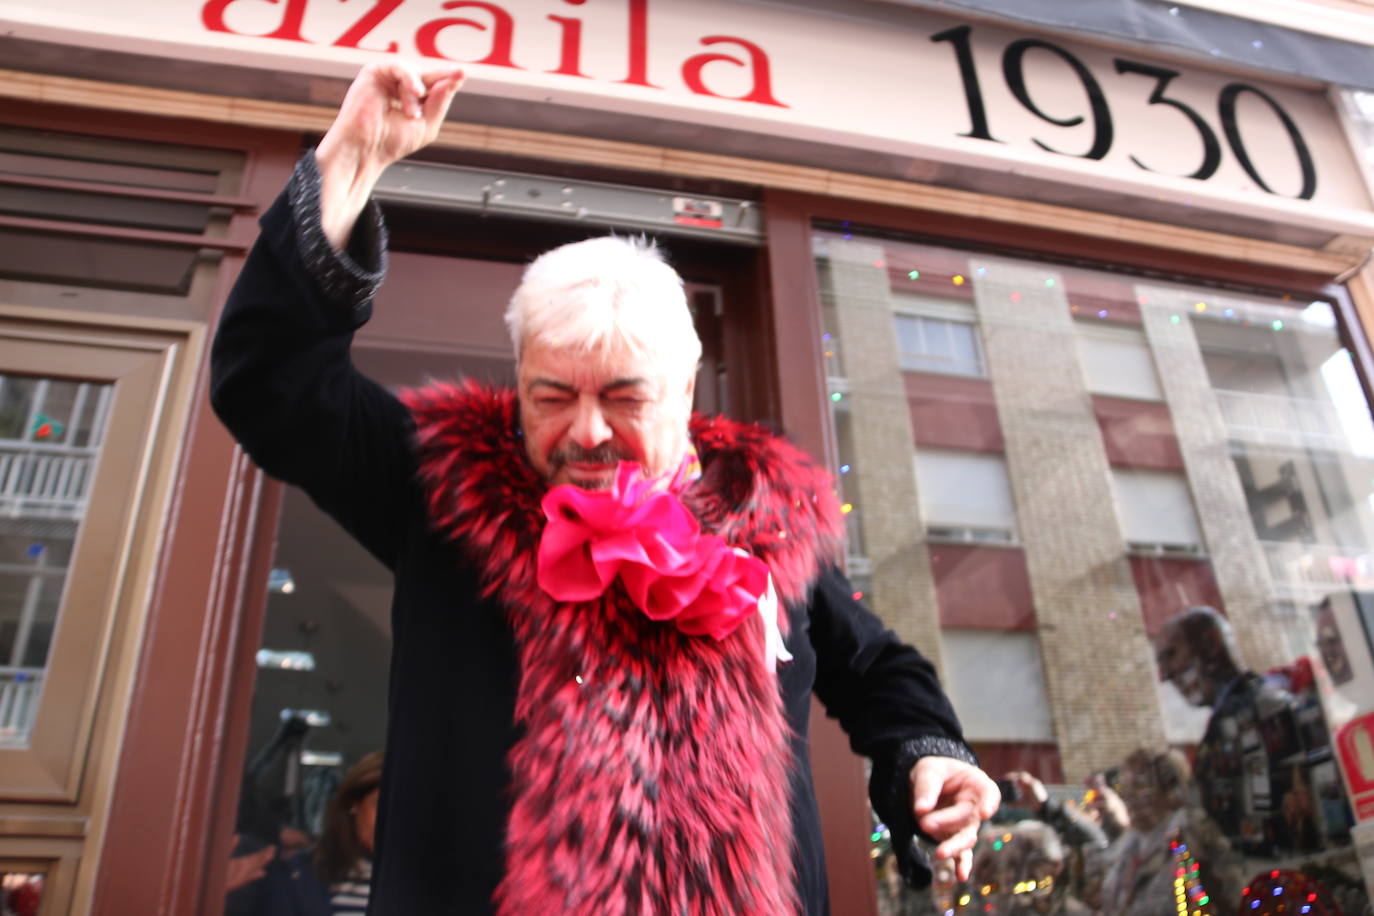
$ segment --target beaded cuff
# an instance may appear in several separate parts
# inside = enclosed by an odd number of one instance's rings
[[[380,208],[374,201],[369,201],[359,218],[345,251],[336,251],[325,236],[321,220],[320,199],[322,179],[312,150],[305,153],[298,162],[288,185],[287,192],[296,227],[296,240],[304,266],[330,301],[350,304],[355,313],[366,311],[384,278],[387,266],[387,232]]]

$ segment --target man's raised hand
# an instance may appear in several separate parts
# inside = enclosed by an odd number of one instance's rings
[[[914,814],[921,831],[938,843],[934,856],[938,860],[953,860],[958,880],[968,880],[971,868],[972,852],[981,822],[995,813],[1001,802],[998,787],[981,769],[959,760],[938,755],[919,759],[910,774]]]
[[[462,68],[453,67],[421,72],[400,60],[389,60],[366,65],[352,83],[332,125],[315,151],[323,182],[321,192],[321,213],[325,234],[335,249],[343,250],[379,176],[388,166],[432,142],[438,134],[452,100],[465,78]]]

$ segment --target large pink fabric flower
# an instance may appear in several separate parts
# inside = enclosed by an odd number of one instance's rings
[[[537,573],[539,586],[558,601],[587,601],[601,596],[618,576],[635,605],[653,620],[672,620],[683,633],[724,639],[755,611],[768,586],[768,568],[761,560],[729,546],[717,536],[702,533],[698,522],[674,492],[642,477],[636,464],[621,461],[611,490],[592,491],[565,484],[550,489],[541,504],[548,520],[539,546]]]

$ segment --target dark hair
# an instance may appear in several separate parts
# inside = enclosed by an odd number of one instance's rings
[[[1174,796],[1181,804],[1187,802],[1187,793],[1191,784],[1192,770],[1184,753],[1172,748],[1142,748],[1133,751],[1126,759],[1125,766],[1149,776],[1154,787],[1164,794]]]
[[[379,787],[381,781],[383,756],[382,751],[375,751],[365,756],[348,771],[324,812],[321,834],[313,858],[315,871],[321,881],[328,885],[346,878],[353,870],[358,860],[364,856],[364,846],[355,828],[354,811],[363,798]]]

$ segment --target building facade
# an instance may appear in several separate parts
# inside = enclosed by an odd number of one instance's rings
[[[0,13],[0,605],[0,914],[251,913],[253,885],[230,889],[230,860],[265,844],[308,843],[341,773],[382,743],[390,637],[388,575],[307,501],[254,469],[208,410],[207,339],[264,212],[329,121],[351,74],[378,55],[470,63],[470,79],[435,145],[387,172],[378,191],[393,238],[390,276],[354,349],[359,366],[388,385],[459,375],[509,382],[514,368],[500,315],[525,261],[550,246],[610,230],[655,234],[685,278],[704,348],[697,407],[775,426],[832,466],[848,518],[850,580],[867,605],[936,662],[986,770],[1018,787],[981,843],[973,881],[915,894],[897,889],[886,829],[867,810],[863,766],[818,709],[813,747],[836,913],[1025,912],[1363,912],[1374,876],[1374,443],[1369,330],[1373,325],[1374,26],[1362,4],[1132,4],[1119,23],[1082,7],[1062,21],[993,2],[685,3],[656,0],[326,4],[318,0],[37,4],[10,0]],[[1097,818],[1110,846],[1064,831],[1047,841],[1025,823],[1051,820],[1033,785],[1056,806]],[[1198,605],[1217,611],[1182,629],[1176,615]],[[1007,855],[1034,846],[1034,865]]]

